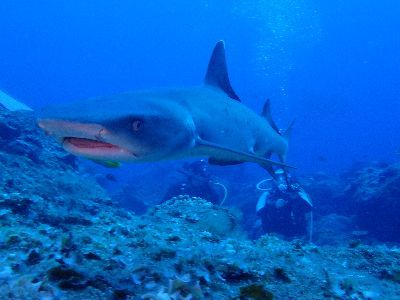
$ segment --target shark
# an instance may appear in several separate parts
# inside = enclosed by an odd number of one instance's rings
[[[111,166],[121,162],[150,162],[198,157],[207,157],[210,164],[224,166],[250,162],[258,164],[274,176],[274,168],[282,168],[286,170],[293,167],[285,164],[292,125],[284,132],[280,132],[271,116],[270,101],[266,101],[260,115],[243,104],[231,85],[228,74],[224,41],[219,41],[215,46],[210,59],[203,85],[179,88],[160,88],[123,93],[115,95],[92,98],[66,104],[46,107],[40,114],[37,121],[39,127],[59,141],[64,149],[72,154],[90,159]],[[276,155],[277,159],[272,160],[271,155]]]

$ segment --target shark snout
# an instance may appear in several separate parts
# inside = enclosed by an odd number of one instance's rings
[[[40,128],[44,130],[48,134],[54,136],[61,144],[64,149],[73,154],[86,157],[90,159],[99,160],[126,161],[135,160],[137,157],[135,153],[118,145],[119,140],[110,131],[100,124],[93,124],[51,119],[39,119],[37,123]]]
[[[103,141],[108,132],[108,130],[99,124],[91,124],[75,122],[67,121],[63,120],[43,119],[39,119],[37,123],[40,128],[45,131],[46,134],[61,138],[71,137],[92,139],[95,140]]]

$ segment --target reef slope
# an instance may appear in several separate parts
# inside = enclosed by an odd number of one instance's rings
[[[61,150],[52,140],[41,134],[36,127],[32,113],[11,112],[0,110],[0,299],[7,299],[384,299],[400,299],[400,249],[395,247],[361,245],[355,242],[345,246],[317,246],[300,241],[287,242],[272,236],[264,236],[255,241],[248,240],[241,230],[236,217],[229,209],[214,206],[205,200],[183,196],[175,198],[153,208],[142,216],[137,216],[120,208],[90,176],[85,176],[77,170],[75,159]]]

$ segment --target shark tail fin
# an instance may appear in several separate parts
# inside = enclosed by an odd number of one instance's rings
[[[288,144],[291,137],[293,128],[295,121],[294,119],[289,125],[287,129],[282,133],[282,136],[286,141]],[[284,163],[285,165],[286,161],[287,151],[283,154],[280,154],[279,156],[280,162]]]
[[[264,104],[263,109],[261,114],[267,121],[272,128],[278,133],[279,133],[279,130],[277,126],[272,117],[271,110],[271,108],[270,99],[267,99]]]
[[[293,128],[295,121],[296,120],[292,120],[287,129],[282,133],[282,137],[289,143],[289,141],[291,137]],[[287,151],[283,154],[279,155],[279,159],[281,163],[286,164],[287,156]],[[289,184],[288,169],[285,167],[282,168],[285,178],[287,184]]]
[[[295,122],[295,118],[289,125],[287,129],[283,132],[282,136],[283,136],[288,142],[290,138],[292,133],[293,127]]]

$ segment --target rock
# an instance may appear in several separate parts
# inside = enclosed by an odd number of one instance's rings
[[[6,151],[11,154],[28,157],[28,158],[32,160],[33,162],[38,163],[40,162],[39,159],[40,150],[36,147],[30,144],[25,141],[18,139],[8,143],[8,144],[5,148]]]
[[[394,281],[392,282],[400,283],[400,269],[396,270],[388,270],[384,269],[386,270],[382,270],[380,274],[380,278],[387,280]]]
[[[70,290],[80,290],[86,288],[88,285],[83,274],[65,265],[59,265],[61,266],[54,267],[48,270],[47,274],[50,281],[57,282],[59,287],[62,289]]]
[[[314,236],[313,241],[320,245],[347,245],[352,236],[351,232],[354,230],[355,226],[354,218],[351,218],[346,216],[334,214],[330,214],[325,216],[321,216],[318,220],[315,221],[314,228]]]
[[[217,268],[221,275],[227,282],[233,282],[237,283],[249,280],[254,280],[259,277],[258,276],[250,271],[244,269],[235,264],[226,264],[221,267]]]
[[[131,296],[135,296],[134,295],[133,293],[126,289],[117,289],[113,291],[113,295],[112,296],[114,300],[124,300]]]
[[[9,142],[18,138],[21,133],[21,130],[9,124],[3,123],[0,122],[0,140],[2,140],[2,142],[0,145],[4,145]]]
[[[92,252],[87,252],[89,253],[86,253],[83,255],[86,259],[91,260],[101,260],[101,257],[98,255]]]
[[[349,209],[356,217],[357,224],[361,230],[367,230],[370,236],[383,241],[389,241],[400,242],[400,237],[397,228],[400,228],[400,193],[400,165],[390,165],[375,163],[358,170],[348,177],[348,184],[343,197],[347,200]]]
[[[78,225],[89,226],[93,224],[93,222],[89,219],[84,216],[80,215],[69,215],[64,218],[63,223],[70,225]]]
[[[27,259],[26,260],[26,264],[29,265],[34,265],[39,263],[42,259],[41,255],[35,250],[32,250],[28,255]]]
[[[290,283],[291,281],[290,277],[288,275],[284,269],[279,267],[274,269],[274,277],[277,279],[282,281],[286,283]]]
[[[273,300],[274,298],[273,294],[265,289],[262,285],[254,284],[250,284],[252,285],[245,286],[240,288],[240,299],[262,300]]]

